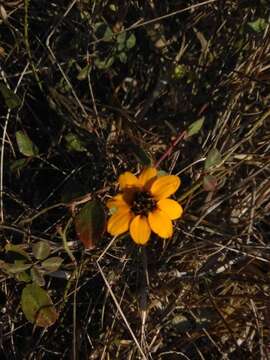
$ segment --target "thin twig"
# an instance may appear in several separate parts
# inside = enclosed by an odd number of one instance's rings
[[[116,240],[116,236],[115,236],[108,245],[98,258],[96,262],[98,268],[107,288],[115,304],[118,311],[126,325],[128,330],[136,345],[141,355],[143,360],[147,360],[147,358],[142,349],[133,331],[124,314],[118,301],[115,296],[113,291],[99,263],[101,260],[105,255],[115,241]]]

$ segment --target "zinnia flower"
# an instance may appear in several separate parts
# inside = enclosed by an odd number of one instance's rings
[[[129,231],[131,236],[135,243],[142,245],[146,244],[150,238],[151,230],[162,238],[168,238],[172,236],[173,232],[172,220],[179,218],[183,212],[182,206],[174,200],[167,198],[176,192],[180,185],[180,180],[179,176],[169,175],[157,177],[157,172],[156,168],[150,167],[143,170],[138,177],[130,172],[126,172],[121,175],[118,180],[121,192],[107,202],[107,207],[114,211],[107,224],[107,230],[111,235],[116,236]]]

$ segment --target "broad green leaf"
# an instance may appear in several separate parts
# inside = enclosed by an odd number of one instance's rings
[[[35,267],[32,267],[30,271],[31,275],[31,278],[33,282],[40,286],[44,286],[45,284],[45,280],[43,274],[38,268],[34,266]]]
[[[189,137],[196,134],[200,131],[202,127],[204,122],[204,118],[202,118],[192,123],[188,128],[187,133],[187,137]]]
[[[36,243],[35,243],[32,248],[34,256],[37,260],[43,260],[49,256],[51,251],[49,243],[45,241],[40,241]]]
[[[37,147],[31,140],[28,136],[27,134],[26,134],[22,131],[17,131],[16,134],[16,139],[19,150],[23,155],[30,157],[37,156],[39,153],[39,151]]]
[[[205,170],[208,170],[214,166],[217,166],[222,160],[222,158],[220,152],[215,148],[213,148],[209,153],[205,161],[205,165],[204,166]]]
[[[6,266],[6,271],[12,274],[14,274],[22,272],[31,268],[32,266],[32,264],[26,263],[22,260],[14,260],[16,261],[12,264],[10,264],[6,263],[7,267]]]
[[[53,272],[58,270],[64,260],[60,257],[50,257],[42,262],[42,264],[41,264],[43,269],[49,272]]]
[[[102,237],[105,230],[106,220],[105,212],[103,207],[98,200],[92,200],[83,206],[83,207],[78,214],[75,219],[75,227],[77,235],[83,244],[86,249],[91,249],[95,248],[97,241]]]
[[[37,326],[43,327],[47,328],[55,323],[58,317],[58,314],[54,306],[50,297],[46,291],[36,284],[34,283],[26,285],[22,292],[21,300],[21,304],[22,310],[24,314],[28,321]]]
[[[10,243],[9,243],[5,245],[5,251],[8,252],[12,252],[21,256],[20,257],[24,258],[30,261],[31,261],[31,258],[28,253],[24,250],[25,246],[26,245],[21,244],[17,245]]]
[[[11,110],[20,106],[21,102],[21,101],[17,94],[16,94],[4,84],[2,83],[0,83],[0,91],[4,99],[6,106]]]
[[[127,38],[126,45],[127,49],[129,49],[133,48],[136,44],[136,38],[134,34],[133,33]]]
[[[84,143],[76,134],[70,133],[65,136],[66,143],[67,141],[67,145],[68,150],[72,151],[83,152],[87,151],[86,146],[85,148]]]
[[[259,18],[255,20],[256,21],[250,22],[248,23],[249,27],[253,30],[258,33],[261,32],[262,32],[266,29],[267,25],[268,25],[266,20],[263,18]]]

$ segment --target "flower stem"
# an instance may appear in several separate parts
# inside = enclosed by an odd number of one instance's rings
[[[180,132],[173,142],[170,145],[166,150],[165,152],[160,158],[154,165],[156,168],[160,166],[161,162],[167,158],[169,156],[170,156],[173,150],[180,141],[185,138],[186,134],[186,133],[185,129],[184,131]]]
[[[147,258],[146,249],[145,247],[141,247],[142,261],[143,269],[142,276],[141,289],[140,294],[141,292],[140,301],[140,306],[141,310],[145,311],[147,309],[148,295],[149,283],[148,264]]]

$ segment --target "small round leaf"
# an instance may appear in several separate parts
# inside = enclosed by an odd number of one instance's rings
[[[215,148],[213,148],[208,154],[208,155],[205,161],[205,165],[204,166],[205,170],[208,170],[213,167],[219,165],[222,160],[222,158],[220,152]]]
[[[49,256],[51,251],[49,243],[45,241],[39,241],[33,245],[33,253],[36,259],[39,260],[43,260]]]
[[[22,131],[17,131],[16,134],[16,139],[17,143],[20,153],[28,157],[33,157],[38,155],[39,153],[39,151],[37,147],[28,136],[27,134],[26,134]]]
[[[22,310],[24,314],[28,321],[37,326],[44,327],[46,328],[54,324],[58,317],[58,314],[54,306],[50,297],[46,291],[36,284],[32,283],[25,286],[22,292],[21,300],[21,304]]]
[[[75,219],[75,223],[76,233],[86,249],[93,249],[98,241],[102,236],[105,230],[106,218],[104,208],[98,200],[93,200],[84,205],[84,206],[77,215]]]
[[[42,262],[42,268],[49,272],[54,272],[58,270],[61,265],[63,261],[64,260],[60,257],[50,257]]]

